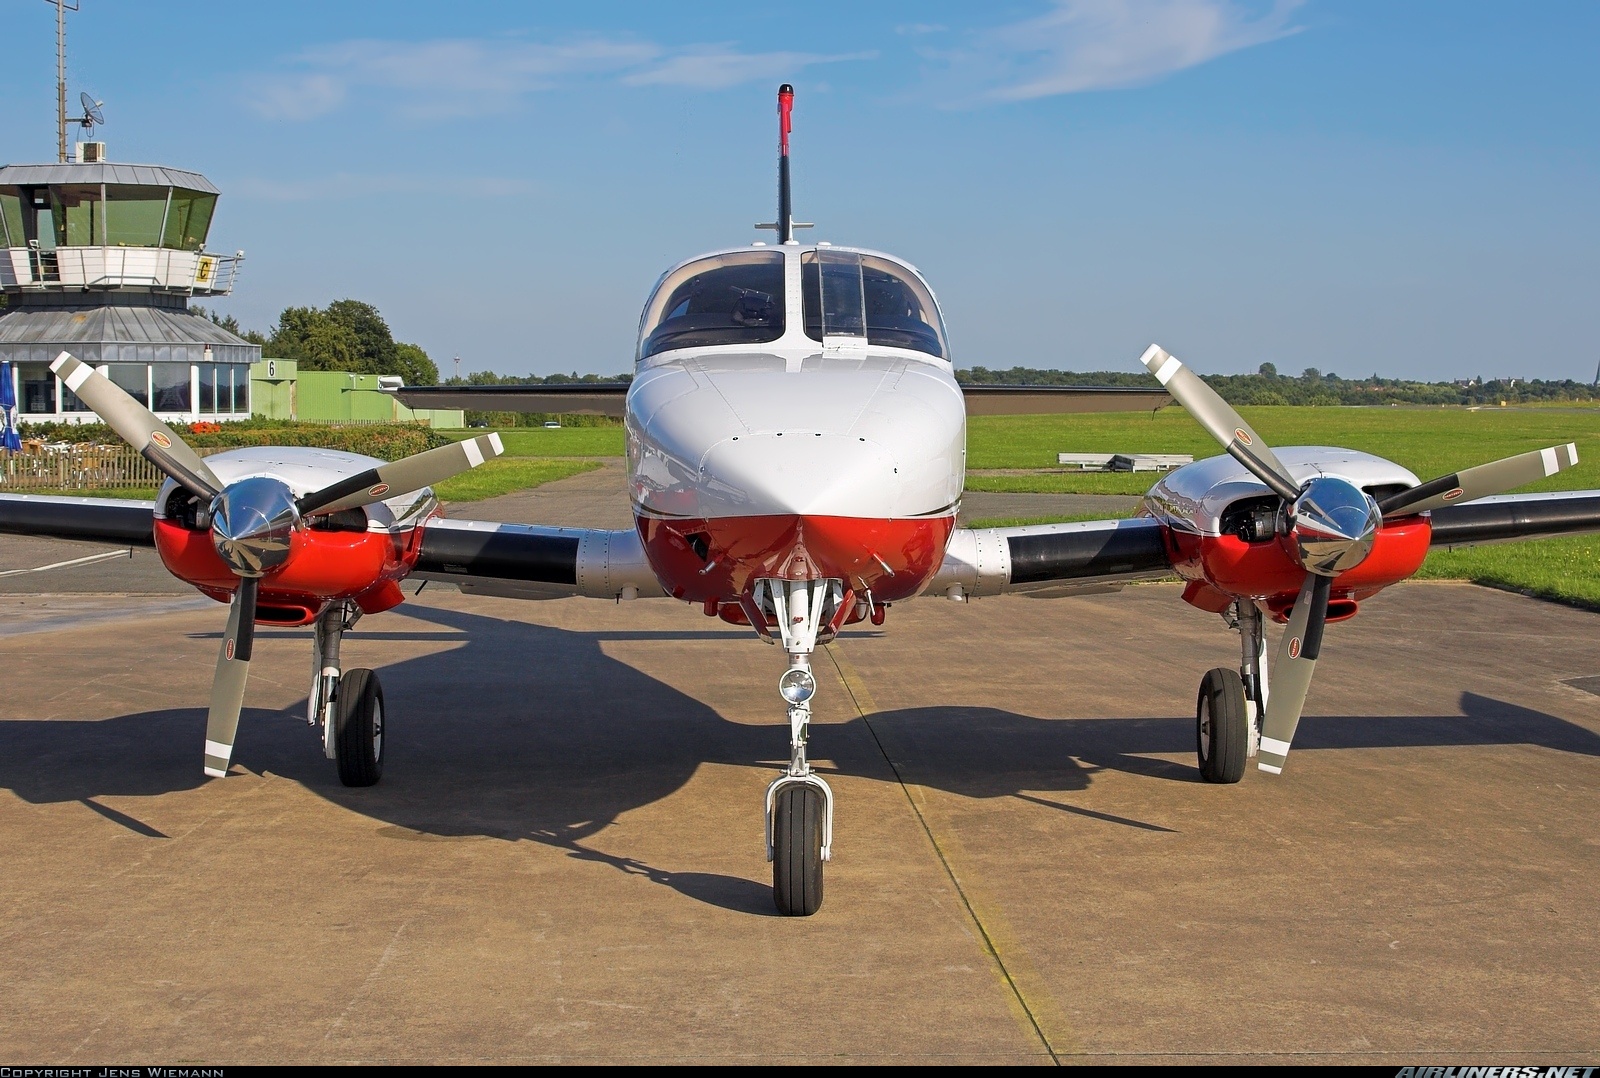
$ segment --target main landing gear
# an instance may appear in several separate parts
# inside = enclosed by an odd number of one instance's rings
[[[809,702],[817,689],[810,662],[820,632],[831,623],[823,615],[837,610],[844,599],[843,584],[836,580],[762,580],[757,583],[755,599],[759,610],[770,604],[790,666],[779,679],[779,691],[786,705],[790,728],[790,761],[786,770],[766,790],[766,853],[773,867],[773,894],[776,907],[785,916],[810,916],[820,908],[823,897],[823,864],[831,858],[834,797],[829,785],[812,771],[807,756],[810,716]]]
[[[341,672],[340,651],[343,633],[352,628],[362,613],[353,602],[331,604],[319,617],[315,625],[312,686],[308,701],[308,722],[314,726],[321,724],[325,757],[336,761],[341,782],[348,787],[374,786],[381,778],[384,759],[385,710],[381,684],[374,670],[356,669]]]
[[[1207,673],[1200,684],[1196,708],[1197,757],[1201,776],[1206,782],[1230,784],[1240,782],[1248,759],[1259,752],[1261,724],[1268,699],[1268,669],[1263,614],[1254,604],[1240,600],[1223,615],[1230,627],[1239,630],[1241,645],[1241,664],[1238,671],[1217,667]]]

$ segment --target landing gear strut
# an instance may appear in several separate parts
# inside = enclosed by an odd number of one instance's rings
[[[368,669],[341,670],[340,653],[343,633],[352,628],[362,613],[352,602],[331,604],[319,617],[315,626],[312,687],[308,701],[308,721],[312,726],[321,725],[325,757],[336,762],[341,782],[346,786],[361,787],[375,785],[382,778],[385,716],[382,686],[375,672]]]
[[[1214,668],[1201,681],[1196,708],[1197,758],[1202,779],[1212,783],[1229,784],[1241,781],[1247,760],[1259,751],[1260,727],[1265,711],[1268,684],[1264,619],[1255,604],[1240,600],[1224,616],[1230,627],[1240,631],[1241,663],[1238,672],[1225,668]]]
[[[806,756],[811,714],[809,702],[817,688],[810,661],[829,604],[836,608],[844,599],[842,583],[831,580],[791,581],[765,580],[758,582],[756,602],[770,601],[790,665],[779,681],[779,691],[786,704],[790,728],[790,761],[786,770],[766,790],[766,853],[773,867],[773,895],[778,911],[787,916],[808,916],[818,911],[823,899],[823,865],[831,856],[834,797],[828,784],[813,772]]]

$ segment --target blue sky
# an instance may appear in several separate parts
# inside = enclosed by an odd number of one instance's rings
[[[265,330],[283,306],[354,297],[378,304],[400,338],[423,344],[446,371],[458,353],[464,370],[617,372],[629,367],[639,308],[665,266],[698,251],[763,238],[748,226],[773,214],[776,83],[794,81],[796,216],[818,222],[816,238],[889,250],[920,266],[942,299],[958,364],[1136,370],[1137,355],[1154,339],[1204,372],[1281,368],[1432,378],[1503,375],[1593,378],[1600,359],[1600,139],[1600,5],[1198,0],[751,4],[292,3],[216,5],[88,0],[69,19],[69,86],[104,99],[111,158],[195,168],[224,190],[210,247],[249,255],[236,293],[217,307]],[[8,108],[0,111],[0,161],[50,160],[54,145],[53,7],[38,0],[6,0]]]

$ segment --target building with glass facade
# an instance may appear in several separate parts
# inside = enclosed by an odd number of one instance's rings
[[[261,358],[261,349],[188,309],[190,298],[229,295],[243,252],[225,257],[205,252],[205,243],[220,192],[200,174],[155,166],[81,163],[0,166],[0,360],[11,361],[21,420],[91,421],[96,417],[48,369],[62,350],[94,366],[167,421],[225,420],[250,416],[250,365]]]

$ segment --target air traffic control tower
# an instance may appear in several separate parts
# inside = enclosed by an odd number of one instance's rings
[[[102,370],[113,381],[168,422],[249,418],[249,364],[260,359],[261,349],[188,309],[190,298],[229,295],[244,253],[220,256],[204,249],[220,191],[200,174],[171,168],[105,162],[103,142],[82,142],[73,162],[0,166],[0,360],[11,360],[21,421],[93,421],[96,416],[50,372],[49,364],[62,350]]]

